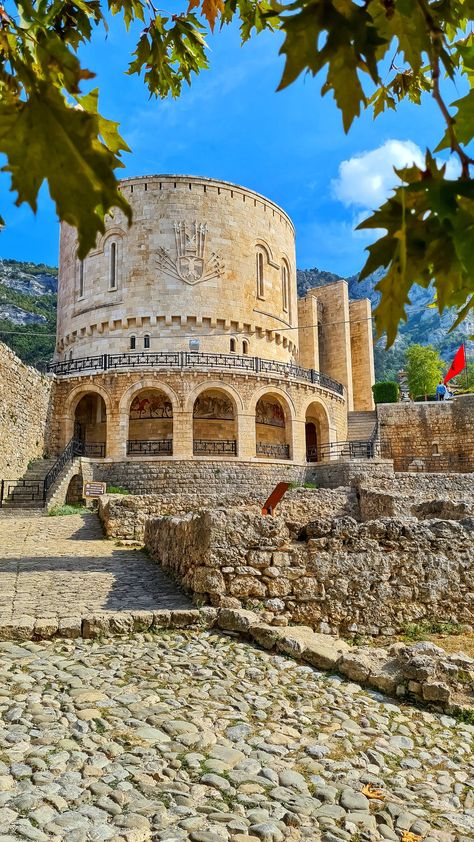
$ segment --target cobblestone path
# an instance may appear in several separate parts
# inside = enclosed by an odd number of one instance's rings
[[[474,728],[444,716],[396,705],[392,700],[283,657],[261,651],[232,636],[211,632],[168,631],[125,638],[0,644],[0,842],[35,840],[39,842],[138,842],[167,840],[201,842],[282,842],[300,840],[331,842],[360,842],[378,840],[441,842],[468,842],[474,838]],[[380,798],[371,798],[368,785],[379,791]]]
[[[94,514],[59,517],[0,518],[0,622],[16,622],[25,617],[40,618],[82,616],[99,611],[113,611],[175,609],[190,607],[190,602],[171,579],[141,551],[119,547],[113,542],[104,539],[100,523]]]

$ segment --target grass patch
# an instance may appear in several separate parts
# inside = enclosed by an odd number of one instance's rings
[[[61,516],[82,514],[89,513],[89,509],[81,504],[65,504],[61,506],[55,506],[48,511],[48,516],[54,517],[55,516]]]
[[[130,495],[132,493],[128,491],[129,490],[123,488],[120,486],[109,486],[107,489],[107,494],[109,494]]]
[[[445,622],[433,622],[428,620],[424,620],[417,623],[408,623],[403,630],[402,636],[405,640],[414,641],[419,641],[424,640],[430,635],[462,635],[466,628],[461,623],[447,621]]]

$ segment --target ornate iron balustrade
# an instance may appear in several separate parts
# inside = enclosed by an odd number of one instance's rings
[[[341,395],[345,392],[342,384],[323,374],[312,369],[306,369],[296,365],[263,359],[258,357],[194,352],[158,352],[156,353],[125,353],[81,358],[52,363],[48,367],[49,372],[61,376],[91,372],[125,369],[174,369],[203,369],[216,368],[221,370],[251,372],[267,375],[277,375],[283,379],[292,378],[320,386]]]
[[[290,459],[290,446],[287,444],[276,444],[257,442],[256,449],[256,454],[261,456],[278,459]]]
[[[104,371],[107,367],[107,355],[99,355],[61,361],[62,362],[50,363],[48,366],[48,371],[57,375],[62,376],[70,374],[79,374],[92,371]]]
[[[171,455],[172,453],[172,439],[164,439],[162,440],[127,440],[127,455],[135,456],[158,455],[162,454]]]
[[[237,456],[237,440],[197,440],[195,439],[193,443],[193,451],[194,455],[228,455]]]
[[[128,353],[107,355],[107,359],[106,368],[115,370],[121,368],[129,368],[133,369],[138,368],[177,368],[182,367],[180,359],[181,355],[179,352],[168,352],[160,353]]]

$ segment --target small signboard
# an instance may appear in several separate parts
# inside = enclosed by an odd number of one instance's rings
[[[87,499],[94,499],[106,494],[106,482],[101,482],[91,481],[89,482],[84,482],[83,487],[83,497]]]

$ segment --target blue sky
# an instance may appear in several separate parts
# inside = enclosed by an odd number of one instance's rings
[[[150,100],[141,78],[124,75],[134,42],[116,17],[107,35],[98,29],[92,44],[83,51],[83,63],[97,73],[102,114],[121,123],[121,131],[133,152],[125,157],[123,175],[182,173],[221,178],[247,186],[275,200],[290,214],[296,225],[298,266],[303,269],[315,266],[346,276],[357,272],[363,264],[367,235],[352,230],[366,210],[381,201],[393,182],[392,163],[402,164],[420,155],[420,150],[437,140],[441,133],[441,122],[434,104],[427,99],[422,110],[408,104],[373,121],[369,112],[356,121],[347,137],[343,132],[341,117],[330,96],[320,97],[321,80],[306,76],[281,93],[275,93],[284,61],[278,54],[280,35],[262,34],[241,47],[237,29],[231,26],[207,40],[211,48],[211,67],[186,88],[179,100]],[[36,218],[25,205],[15,208],[7,174],[1,174],[0,211],[8,225],[0,235],[0,256],[57,264],[58,226],[46,187],[42,189]]]

